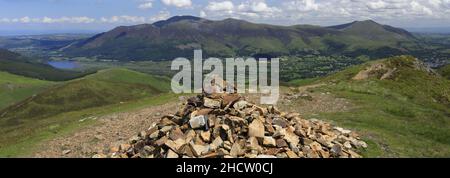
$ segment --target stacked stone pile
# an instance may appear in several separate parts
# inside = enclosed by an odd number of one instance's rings
[[[335,127],[328,123],[317,120],[306,120],[301,118],[300,114],[280,112],[275,106],[262,107],[248,102],[238,94],[216,94],[207,95],[205,94],[187,99],[182,109],[175,114],[162,117],[159,123],[131,138],[127,144],[123,144],[118,147],[113,147],[109,153],[96,155],[93,157],[133,158],[358,158],[362,157],[357,153],[358,149],[367,147],[366,143],[360,140],[359,136],[354,132],[339,127]]]

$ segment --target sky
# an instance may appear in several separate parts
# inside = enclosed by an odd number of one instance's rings
[[[383,24],[406,28],[450,28],[450,0],[312,0],[213,0],[209,1],[205,0],[0,0],[0,32],[7,33],[23,33],[32,32],[36,33],[55,32],[97,32],[109,30],[117,26],[150,23],[177,15],[192,15],[214,20],[229,18],[234,18],[246,20],[253,22],[283,25],[308,24],[326,26],[346,23],[358,20],[373,20]]]

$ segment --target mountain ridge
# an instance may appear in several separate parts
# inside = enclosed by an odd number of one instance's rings
[[[339,25],[335,26],[330,26],[326,28],[330,28],[335,29],[346,32],[363,31],[369,29],[382,28],[377,30],[384,30],[386,31],[411,38],[416,38],[411,33],[406,30],[398,28],[393,27],[388,25],[383,25],[376,22],[372,20],[367,20],[363,21],[356,21],[346,24]]]
[[[152,24],[143,24],[131,26],[121,26],[78,43],[63,51],[70,56],[91,56],[101,58],[112,58],[120,60],[161,60],[179,57],[191,57],[193,49],[203,49],[206,56],[228,57],[233,56],[252,56],[266,54],[273,56],[294,55],[309,53],[313,51],[324,53],[351,53],[360,49],[376,50],[385,47],[400,51],[405,51],[404,42],[415,46],[417,42],[410,33],[405,30],[379,24],[373,21],[354,22],[349,24],[343,24],[349,28],[342,30],[336,28],[340,26],[325,27],[302,25],[282,26],[266,24],[259,24],[237,19],[212,20],[191,16],[176,16],[165,20],[156,22]]]

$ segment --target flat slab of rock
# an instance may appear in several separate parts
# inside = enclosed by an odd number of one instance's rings
[[[251,137],[256,137],[263,138],[265,133],[265,128],[263,123],[258,119],[254,119],[252,123],[249,125],[249,129],[248,136]]]

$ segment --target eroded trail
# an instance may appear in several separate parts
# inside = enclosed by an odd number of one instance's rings
[[[127,112],[109,115],[98,118],[97,123],[79,130],[74,133],[47,141],[39,145],[38,150],[31,156],[36,157],[90,157],[101,150],[108,149],[112,146],[118,145],[127,141],[131,137],[140,131],[146,130],[163,115],[171,113],[177,110],[178,107],[177,102],[171,102],[162,105],[149,107],[141,110],[131,112]]]

